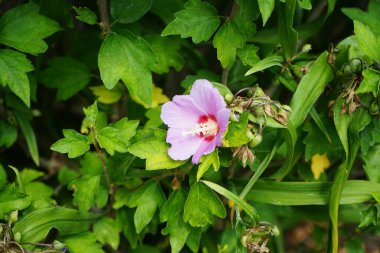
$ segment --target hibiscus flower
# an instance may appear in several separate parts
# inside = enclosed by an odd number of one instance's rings
[[[165,124],[169,127],[166,141],[172,145],[168,151],[169,156],[174,160],[185,160],[191,157],[194,164],[198,164],[202,155],[210,154],[216,147],[221,146],[223,133],[227,129],[230,110],[226,108],[226,104],[223,98],[215,87],[207,80],[196,80],[189,95],[176,95],[171,102],[165,103],[162,108],[161,118]]]

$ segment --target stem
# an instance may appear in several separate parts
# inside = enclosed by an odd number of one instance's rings
[[[106,35],[112,32],[111,27],[109,21],[108,5],[108,1],[106,0],[97,0],[97,2],[99,10],[101,22],[102,32],[103,35]]]
[[[265,170],[274,156],[277,151],[280,142],[276,142],[272,149],[272,150],[265,158],[261,163],[258,168],[254,175],[251,178],[243,190],[240,195],[241,198],[244,199],[255,183]]]
[[[228,68],[223,68],[222,77],[222,84],[226,85],[227,87],[228,82],[228,78],[229,72]]]
[[[93,133],[94,137],[93,143],[96,151],[96,153],[99,159],[101,160],[103,172],[106,179],[107,185],[109,189],[110,199],[110,205],[112,209],[112,207],[114,200],[114,195],[115,191],[114,186],[111,181],[108,169],[101,150],[96,139],[97,133],[96,134],[96,130],[93,126],[91,129]]]

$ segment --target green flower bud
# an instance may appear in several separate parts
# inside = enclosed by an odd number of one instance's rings
[[[58,249],[57,250],[61,249],[65,247],[65,246],[66,245],[61,242],[57,240],[56,239],[53,243],[54,249]]]
[[[234,97],[232,94],[227,94],[224,96],[224,100],[228,103],[231,103]]]
[[[370,113],[373,115],[375,115],[379,113],[380,107],[379,105],[376,101],[372,103],[370,107]]]
[[[259,145],[262,141],[262,136],[258,134],[256,135],[255,135],[253,139],[252,138],[249,144],[249,146],[253,148]]]
[[[20,232],[18,232],[14,234],[14,239],[16,242],[20,242],[21,241],[21,237],[22,237]]]
[[[276,237],[280,235],[280,232],[278,228],[276,227],[278,226],[275,226],[273,227],[271,233],[272,231],[273,236],[277,236]]]
[[[13,223],[15,223],[18,219],[18,211],[16,210],[17,211],[12,211],[10,214],[9,220]]]

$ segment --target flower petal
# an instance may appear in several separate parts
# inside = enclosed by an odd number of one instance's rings
[[[227,129],[229,121],[229,118],[230,110],[226,108],[223,108],[218,111],[216,118],[217,118],[217,122],[219,129],[219,131],[217,135],[215,136],[216,146],[221,146],[222,144],[222,140],[223,134]]]
[[[193,156],[192,161],[193,164],[198,164],[200,159],[202,155],[206,155],[211,153],[211,152],[215,150],[216,146],[216,143],[215,139],[209,142],[207,141],[202,141],[202,142],[199,148],[195,153]]]
[[[161,119],[162,119],[164,123],[170,127],[178,128],[187,129],[197,123],[200,116],[204,115],[205,113],[197,108],[194,104],[193,99],[188,95],[177,95],[173,97],[173,101],[165,103],[162,107],[161,115]]]
[[[172,145],[169,149],[168,152],[169,156],[174,160],[185,160],[191,157],[199,148],[203,140],[198,136],[194,136],[190,135],[184,136],[183,136],[182,132],[184,131],[181,129],[173,128],[169,128],[167,133],[167,137],[166,141]]]
[[[194,105],[198,107],[203,109],[208,115],[216,115],[219,110],[223,108],[226,108],[226,104],[223,98],[218,91],[208,80],[200,79],[201,80],[196,80],[190,92],[190,95],[194,101]]]

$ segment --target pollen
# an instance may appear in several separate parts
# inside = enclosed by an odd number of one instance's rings
[[[218,125],[214,116],[201,116],[198,122],[200,122],[199,123],[192,127],[187,131],[183,131],[182,134],[184,136],[190,135],[195,136],[203,137],[207,138],[211,138],[215,137],[219,130]]]

